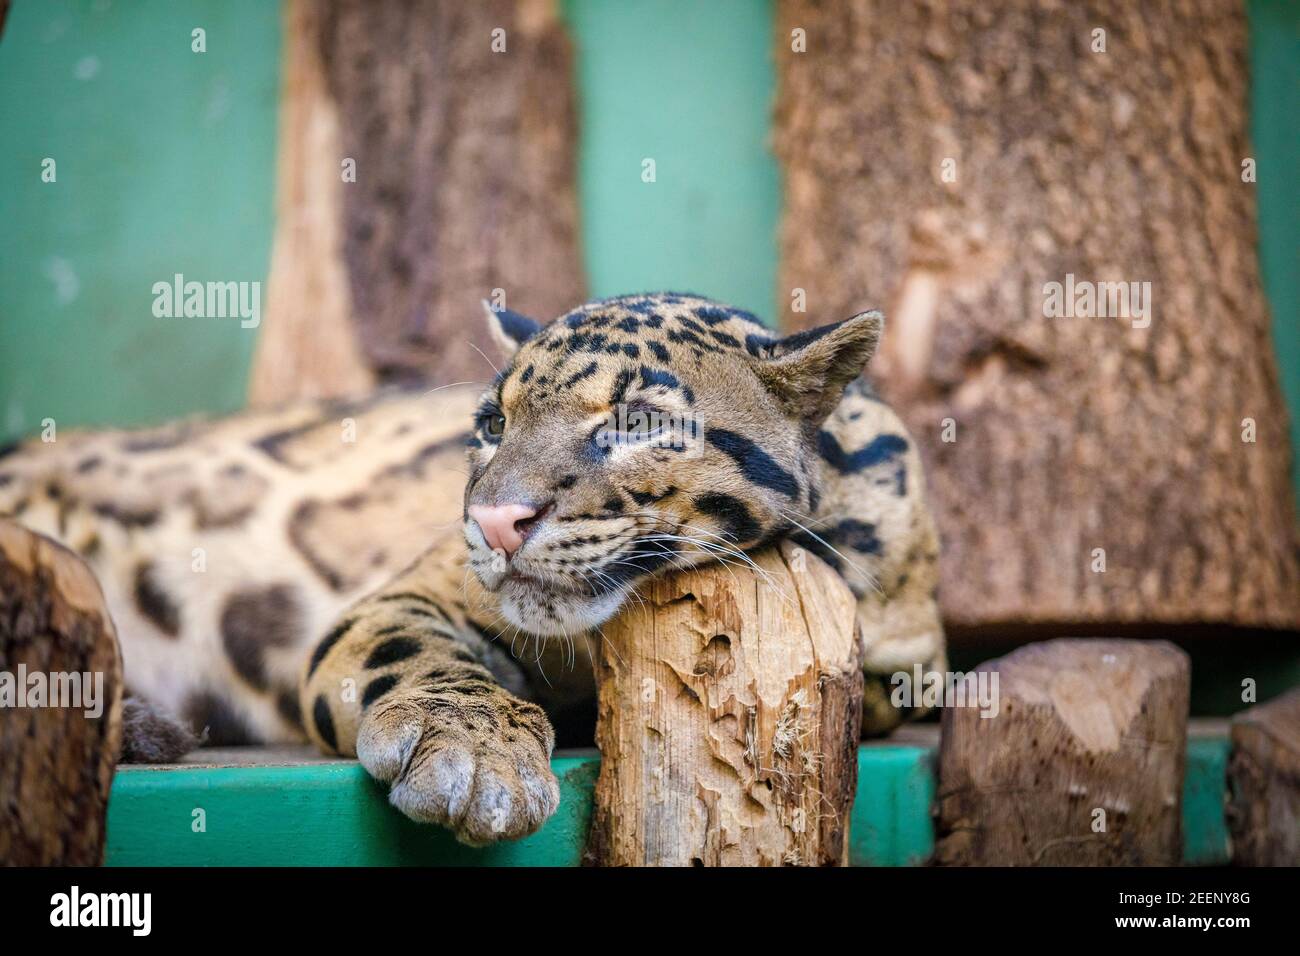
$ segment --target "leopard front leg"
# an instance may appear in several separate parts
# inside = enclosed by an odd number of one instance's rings
[[[509,691],[503,681],[522,691],[522,678],[513,663],[485,640],[458,607],[441,602],[423,580],[420,563],[392,584],[349,610],[316,648],[305,670],[300,692],[305,723],[314,741],[325,751],[356,756],[370,774],[390,786],[389,801],[411,819],[444,825],[463,843],[478,846],[535,832],[557,808],[560,789],[549,765],[555,736],[543,709]]]

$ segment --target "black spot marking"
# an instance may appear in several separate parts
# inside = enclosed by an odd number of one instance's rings
[[[308,678],[310,678],[329,651],[345,636],[356,621],[349,619],[339,623],[324,637],[316,647],[311,657],[307,674]]]
[[[417,654],[421,651],[422,645],[418,640],[408,637],[395,637],[385,641],[373,649],[363,665],[366,669],[373,669],[389,665],[404,660]]]
[[[295,590],[287,584],[276,584],[261,588],[237,592],[228,599],[221,613],[220,628],[224,649],[237,673],[253,688],[263,692],[268,687],[265,654],[269,648],[284,648],[296,643],[301,633],[301,611]]]
[[[240,715],[224,700],[209,692],[199,692],[188,698],[184,708],[184,718],[208,746],[244,746],[261,742]]]
[[[555,486],[557,490],[566,490],[574,486],[578,480],[578,476],[570,474],[563,477],[559,480]]]
[[[650,492],[641,492],[634,490],[625,488],[624,490],[629,494],[638,505],[644,505],[660,501],[676,493],[677,489],[675,486],[669,486],[661,493],[657,494]]]
[[[639,372],[642,388],[649,388],[655,386],[661,386],[682,391],[688,402],[694,403],[694,392],[687,386],[683,386],[679,379],[668,371],[649,368],[641,365]]]
[[[128,528],[139,527],[149,527],[156,523],[159,517],[159,512],[155,509],[149,509],[131,510],[119,507],[111,503],[103,502],[93,505],[93,511],[99,516]]]
[[[767,358],[772,356],[776,347],[776,341],[766,334],[753,333],[746,335],[745,344],[746,350],[753,356],[759,358]]]
[[[616,405],[624,402],[627,390],[630,387],[634,374],[631,370],[625,369],[619,372],[612,389],[609,404]]]
[[[164,431],[145,434],[129,438],[123,441],[121,445],[122,450],[134,454],[173,449],[177,447],[183,443],[189,435],[190,429],[186,427],[173,427]]]
[[[845,452],[834,435],[823,429],[819,434],[819,455],[830,465],[841,473],[855,473],[866,468],[891,462],[906,452],[908,445],[907,440],[898,435],[890,434],[878,435],[862,448],[850,454]]]
[[[303,730],[301,709],[297,689],[292,687],[283,687],[277,692],[276,703],[277,711],[284,720],[297,730]]]
[[[722,523],[727,533],[737,542],[753,540],[761,535],[762,529],[745,504],[735,497],[720,493],[707,493],[694,499],[695,506],[701,513],[713,517]]]
[[[379,677],[370,682],[363,691],[362,708],[366,708],[393,688],[399,682],[400,674],[387,674]]]
[[[706,432],[706,439],[736,462],[744,476],[754,484],[765,487],[792,498],[798,497],[799,487],[793,475],[778,464],[767,452],[745,436],[719,428],[709,428]]]
[[[843,563],[839,555],[834,552],[823,540],[819,540],[806,531],[800,530],[787,535],[790,541],[815,554],[837,571],[842,571]]]
[[[568,388],[589,377],[596,372],[598,365],[594,360],[579,371],[570,376],[560,387],[563,389]]]
[[[102,457],[98,455],[93,455],[84,459],[76,465],[76,469],[77,473],[84,474],[94,470],[101,466],[103,462]]]
[[[867,554],[878,555],[882,553],[882,543],[878,537],[875,524],[854,519],[845,519],[832,528],[824,537],[837,543],[843,543],[854,550]]]
[[[137,606],[141,613],[166,635],[174,638],[179,636],[181,624],[180,609],[163,588],[157,578],[157,570],[152,563],[145,562],[137,566],[134,577],[134,598]]]
[[[316,697],[313,707],[313,719],[319,736],[330,749],[337,751],[337,739],[333,719],[325,696],[321,694]]]
[[[842,321],[801,331],[782,338],[776,345],[781,354],[786,354],[804,348],[840,327],[844,322]]]
[[[667,363],[671,363],[671,353],[662,343],[652,340],[645,343],[660,361]]]

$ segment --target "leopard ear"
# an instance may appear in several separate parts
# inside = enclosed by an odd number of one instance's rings
[[[523,344],[543,327],[540,323],[519,313],[506,309],[496,309],[486,300],[482,300],[491,334],[504,356],[509,357]]]
[[[793,334],[771,344],[754,368],[760,379],[792,417],[802,420],[812,427],[819,425],[838,405],[845,387],[859,375],[875,351],[883,329],[884,315],[878,311],[868,311],[843,321]]]

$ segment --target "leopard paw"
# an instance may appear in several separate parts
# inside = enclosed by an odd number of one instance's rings
[[[436,694],[415,689],[385,701],[363,716],[355,745],[359,761],[376,780],[391,784],[389,801],[411,819],[447,826],[461,843],[476,846],[523,837],[537,830],[557,809],[560,789],[549,764],[555,736],[541,708],[505,693],[462,699],[455,693]]]

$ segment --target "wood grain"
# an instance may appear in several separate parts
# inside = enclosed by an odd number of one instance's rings
[[[1231,751],[1228,768],[1228,780],[1231,797],[1227,817],[1232,839],[1232,861],[1240,865],[1263,866],[1300,866],[1300,688],[1296,688],[1268,702],[1254,707],[1234,717],[1231,726]]]
[[[121,742],[122,671],[116,633],[96,579],[83,562],[69,550],[8,520],[0,517],[0,671],[16,678],[22,667],[28,676],[39,673],[49,682],[53,674],[103,675],[99,690],[102,715],[88,717],[85,697],[75,707],[47,696],[43,706],[0,706],[0,865],[99,865],[104,855],[106,806]]]
[[[1254,154],[1248,139],[1247,22],[1240,0],[1147,3],[954,0],[781,1],[775,38],[779,85],[775,140],[786,178],[781,275],[782,299],[803,288],[808,311],[783,316],[787,328],[816,324],[879,306],[889,318],[873,373],[920,443],[942,541],[941,604],[949,629],[1023,626],[1082,633],[1110,624],[1202,623],[1286,629],[1300,628],[1300,565],[1287,424],[1257,260],[1255,184],[1242,179],[1242,162]],[[1148,325],[1139,316],[1047,317],[1044,288],[1071,275],[1084,282],[1150,282]],[[806,31],[807,53],[791,51],[794,29]],[[1243,420],[1255,421],[1255,441],[1243,441]],[[1094,50],[1094,30],[1104,30],[1105,51]],[[1094,570],[1097,548],[1105,551],[1105,572]]]
[[[849,816],[856,787],[858,730],[862,697],[861,652],[853,595],[833,571],[814,557],[786,544],[753,556],[761,571],[711,566],[654,578],[643,589],[643,597],[607,626],[597,664],[599,700],[597,740],[602,756],[586,861],[601,865],[842,865],[847,861]]]
[[[1032,644],[976,668],[998,679],[998,707],[995,716],[985,717],[973,706],[943,708],[938,770],[936,862],[942,865],[1050,866],[1055,865],[1176,865],[1182,857],[1181,812],[1191,671],[1186,654],[1170,643],[1095,639],[1065,639]]]

